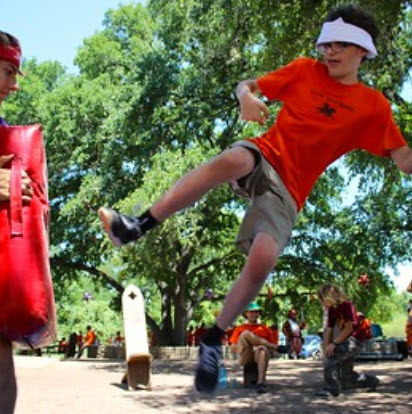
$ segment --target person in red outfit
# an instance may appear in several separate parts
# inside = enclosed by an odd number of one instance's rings
[[[195,329],[193,326],[189,326],[189,328],[187,332],[186,333],[186,342],[189,347],[194,346],[195,346]]]
[[[20,67],[22,56],[21,48],[18,39],[6,32],[0,31],[0,104],[9,94],[18,90],[17,75],[21,74]],[[12,344],[10,340],[0,335],[0,413],[5,414],[10,414],[14,412],[17,395],[17,383],[15,373],[13,358]],[[0,157],[0,203],[9,203],[10,199],[10,170],[2,167],[13,159],[13,155],[4,155]],[[33,193],[30,180],[26,172],[22,173],[22,197],[24,202],[30,202]],[[7,125],[6,121],[0,117],[0,125]]]

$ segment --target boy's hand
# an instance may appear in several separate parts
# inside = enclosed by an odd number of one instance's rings
[[[241,119],[248,121],[256,122],[262,125],[266,122],[269,116],[269,111],[267,106],[261,100],[251,93],[245,93],[240,101],[241,113]]]
[[[12,160],[14,156],[13,154],[0,157],[0,201],[5,201],[10,199],[10,169],[1,168],[6,164]],[[31,181],[29,177],[25,171],[22,171],[22,178],[21,182],[22,188],[22,198],[23,202],[30,202],[33,194],[31,186]]]

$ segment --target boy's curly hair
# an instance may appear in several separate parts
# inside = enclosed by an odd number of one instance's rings
[[[379,35],[379,30],[376,23],[374,16],[370,13],[364,10],[353,4],[348,5],[344,5],[338,6],[330,11],[326,17],[324,22],[330,22],[340,18],[338,17],[342,18],[344,22],[354,25],[364,30],[369,33],[373,41],[376,45],[376,41]]]

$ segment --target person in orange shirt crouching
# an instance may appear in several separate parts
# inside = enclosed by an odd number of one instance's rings
[[[243,366],[244,380],[244,386],[247,387],[252,384],[256,384],[257,393],[264,393],[268,391],[265,382],[269,359],[272,353],[277,351],[277,347],[271,329],[267,326],[258,322],[259,317],[261,313],[261,309],[255,301],[248,305],[243,314],[247,322],[235,328],[229,340],[231,344],[231,350],[239,355],[239,363]]]

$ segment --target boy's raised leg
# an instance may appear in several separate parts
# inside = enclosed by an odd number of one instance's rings
[[[99,215],[105,230],[113,244],[118,247],[130,242],[137,240],[157,224],[163,221],[174,213],[183,209],[197,201],[209,190],[223,183],[236,180],[247,175],[253,170],[255,163],[255,157],[251,151],[241,146],[237,146],[223,152],[208,162],[189,172],[181,178],[147,211],[139,217],[126,216],[111,209],[103,207],[99,208]]]

